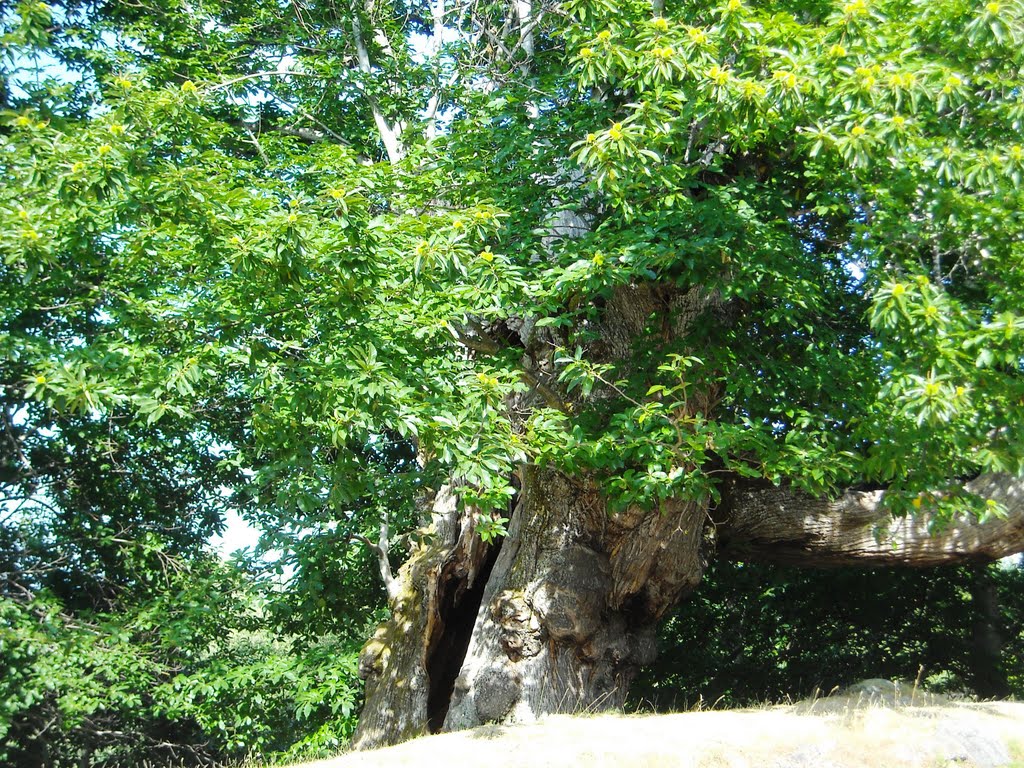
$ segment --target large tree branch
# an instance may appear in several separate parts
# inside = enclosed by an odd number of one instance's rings
[[[502,351],[502,347],[490,337],[487,333],[478,323],[470,321],[464,330],[449,322],[446,327],[454,339],[468,349],[487,355],[496,355]],[[524,365],[520,363],[517,367],[521,379],[543,398],[548,407],[554,408],[563,412],[567,412],[566,404],[557,394]]]
[[[399,162],[404,156],[404,149],[400,137],[403,126],[399,120],[393,125],[389,125],[379,102],[371,90],[367,90],[366,95],[374,121],[386,150],[390,162],[394,164]],[[351,25],[360,70],[368,77],[372,76],[373,72],[368,49],[364,40],[358,12],[354,10]]]
[[[929,533],[929,514],[893,519],[882,503],[884,491],[848,492],[835,501],[821,499],[784,487],[754,487],[737,482],[726,486],[716,522],[720,554],[732,559],[770,562],[811,567],[854,566],[924,566],[990,561],[1024,551],[1024,478],[1001,474],[982,475],[964,486],[966,491],[1000,503],[1008,513],[1004,519],[993,518],[980,522],[968,512],[957,516],[948,526]]]

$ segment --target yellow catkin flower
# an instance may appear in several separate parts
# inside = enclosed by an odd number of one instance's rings
[[[898,298],[906,294],[907,287],[899,282],[892,287],[891,294],[894,298]]]
[[[115,136],[123,136],[126,131],[124,125],[115,123],[110,125],[108,129],[111,134]]]
[[[775,80],[779,82],[784,87],[789,90],[797,89],[798,79],[794,73],[787,71],[776,71],[773,76]]]
[[[586,135],[586,141],[589,145],[595,143],[597,139],[597,135],[591,132]]]
[[[727,10],[730,12],[735,12],[741,9],[743,6],[742,0],[729,0],[727,4]]]
[[[480,259],[486,263],[490,263],[494,261],[495,256],[489,247],[484,250],[478,254]]]
[[[609,137],[613,140],[617,141],[623,139],[623,134],[622,127],[621,123],[615,123],[609,130]]]
[[[707,76],[717,85],[722,86],[728,83],[731,78],[731,74],[727,69],[723,69],[716,65],[708,69]]]
[[[907,73],[895,73],[890,79],[891,84],[896,88],[907,89],[912,88],[916,80],[913,74]]]
[[[866,130],[863,126],[857,125],[851,129],[850,133],[854,138],[858,138],[862,137],[866,134]]]
[[[744,80],[740,85],[741,96],[746,100],[754,100],[764,96],[764,88],[754,81]]]
[[[97,151],[100,156],[104,156],[108,154],[112,151],[112,146],[108,144],[103,144],[97,148]]]
[[[602,252],[598,251],[594,253],[594,254],[591,260],[594,266],[601,266],[605,263],[606,259],[605,255]]]
[[[47,383],[47,378],[43,375],[35,375],[34,380],[37,385],[42,385]]]
[[[17,127],[26,128],[31,126],[32,122],[30,118],[26,116],[22,115],[15,119],[14,123]]]
[[[339,200],[346,196],[346,189],[339,187],[328,189],[328,194],[332,199]]]
[[[708,38],[706,34],[702,29],[696,28],[688,28],[688,34],[692,42],[698,45],[703,45],[708,42]]]
[[[590,60],[595,57],[595,53],[593,49],[589,47],[585,47],[581,49],[579,54],[581,59],[586,60]]]
[[[424,240],[420,240],[417,244],[415,251],[415,255],[419,257],[423,257],[427,254],[429,250],[429,246],[428,242]]]
[[[287,220],[289,224],[294,224],[298,222],[299,218],[297,214],[292,213],[288,215]]]
[[[937,383],[933,382],[929,382],[925,384],[924,392],[926,397],[933,398],[937,396],[941,390],[941,386]]]
[[[452,228],[455,230],[463,230],[465,226],[462,220],[456,220],[452,222]]]
[[[905,127],[906,123],[906,118],[900,115],[896,115],[892,117],[892,122],[897,128],[901,128]]]
[[[845,47],[840,44],[833,44],[829,50],[829,54],[831,57],[838,58],[845,56],[847,53]]]
[[[600,42],[605,43],[609,42],[612,36],[610,30],[602,30],[597,34],[597,38]]]
[[[1000,4],[997,2],[988,2],[985,7],[986,12],[991,15],[998,15],[1000,8]]]
[[[190,94],[194,94],[198,92],[197,86],[190,80],[187,80],[181,84],[180,89],[183,93]]]
[[[863,0],[854,0],[843,5],[843,13],[847,16],[857,16],[866,14],[868,11],[867,3]]]
[[[79,173],[85,169],[85,165],[82,161],[77,161],[72,164],[71,169],[71,173]]]
[[[653,21],[653,27],[659,31],[664,32],[668,30],[669,26],[668,22],[664,17],[659,17]]]
[[[1024,149],[1019,145],[1014,145],[1009,151],[1009,157],[1013,160],[1019,162],[1024,160]]]

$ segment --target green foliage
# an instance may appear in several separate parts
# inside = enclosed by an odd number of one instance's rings
[[[3,709],[0,724],[0,758],[10,764],[79,765],[83,752],[89,765],[226,761],[253,755],[301,758],[333,754],[352,734],[361,687],[355,671],[357,643],[326,634],[309,644],[274,632],[274,626],[261,617],[273,599],[272,592],[258,592],[233,566],[211,562],[204,568],[192,566],[174,574],[156,598],[109,613],[73,617],[62,611],[59,602],[44,596],[27,603],[6,598],[0,604],[0,665],[6,670],[2,679]]]
[[[980,689],[994,677],[1007,687],[1001,694],[1022,695],[1020,658],[1024,645],[1024,607],[1020,589],[1024,574],[1019,568],[948,568],[896,571],[842,569],[817,571],[717,561],[691,600],[685,602],[660,630],[660,658],[643,672],[630,694],[636,705],[668,710],[710,705],[728,707],[792,700],[830,693],[835,688],[873,677],[918,682],[927,690],[964,694]],[[977,652],[987,639],[977,636],[979,622],[991,618],[1004,647],[998,659]],[[998,616],[987,617],[977,598],[979,583],[989,578],[998,592]]]
[[[618,282],[652,276],[720,290],[742,308],[744,318],[708,338],[703,369],[720,375],[725,410],[733,414],[707,430],[719,455],[746,456],[768,479],[790,478],[811,490],[830,490],[860,477],[916,492],[945,486],[949,477],[980,470],[1019,472],[1020,385],[1019,307],[1020,173],[1019,49],[1020,21],[1018,6],[994,3],[981,8],[952,3],[749,4],[737,1],[716,5],[688,3],[653,21],[641,5],[574,3],[579,25],[565,31],[580,86],[630,95],[606,98],[614,113],[574,145],[577,161],[589,171],[600,196],[617,211],[595,226],[593,261],[615,264]]]
[[[1015,3],[975,7],[880,0],[869,3],[686,3],[655,20],[642,4],[575,2],[541,20],[528,77],[497,78],[493,90],[480,88],[470,37],[413,57],[406,44],[430,16],[359,18],[376,35],[371,72],[352,65],[351,15],[326,6],[277,21],[256,5],[162,7],[154,14],[60,8],[75,24],[44,34],[43,10],[27,5],[4,38],[17,95],[6,113],[3,251],[13,306],[54,307],[90,326],[85,344],[31,330],[15,338],[23,397],[67,413],[115,415],[154,427],[173,416],[230,448],[235,468],[254,472],[261,494],[274,487],[281,523],[367,495],[358,485],[358,452],[376,434],[415,440],[430,476],[459,475],[467,502],[504,509],[515,462],[556,458],[567,470],[596,470],[619,503],[655,504],[669,492],[697,497],[716,493],[703,468],[709,463],[826,493],[863,480],[891,485],[895,512],[906,512],[916,497],[947,516],[960,504],[949,481],[977,471],[1021,470],[1020,413],[1020,146],[1020,13]],[[595,357],[595,321],[616,289],[651,282],[718,296],[732,312],[727,323],[697,317],[685,338],[666,345],[653,321],[628,360]],[[548,428],[521,432],[506,407],[512,396],[537,389],[508,335],[523,326],[557,346],[553,372],[574,411],[533,412]],[[24,64],[45,53],[84,73],[75,83],[31,88]],[[383,164],[367,124],[404,126],[397,162]],[[553,208],[586,223],[576,237],[552,236]],[[447,109],[443,129],[423,123],[429,101],[435,116]],[[672,360],[700,359],[681,377]],[[44,305],[37,290],[63,287]]]

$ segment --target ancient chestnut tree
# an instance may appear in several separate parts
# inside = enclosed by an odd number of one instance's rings
[[[824,566],[845,563],[920,565],[995,558],[1024,549],[1024,302],[1021,5],[889,0],[746,2],[368,2],[348,6],[314,2],[270,10],[257,3],[167,3],[159,7],[24,4],[8,11],[1,211],[5,285],[36,318],[11,341],[19,372],[5,385],[26,401],[102,419],[184,420],[223,445],[224,460],[243,474],[255,517],[270,530],[321,531],[325,547],[369,547],[377,556],[391,614],[361,655],[368,692],[357,741],[375,745],[430,731],[617,704],[638,667],[652,658],[655,623],[696,585],[713,555]],[[89,319],[89,337],[51,330],[69,316]],[[396,574],[398,540],[410,554]]]

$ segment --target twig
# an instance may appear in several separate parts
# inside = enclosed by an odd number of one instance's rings
[[[380,574],[388,596],[389,603],[395,605],[401,592],[400,586],[393,574],[388,556],[389,540],[389,529],[386,515],[381,519],[379,541],[375,543],[363,534],[353,533],[351,537],[365,544],[377,557]]]
[[[445,326],[456,341],[469,349],[485,354],[499,354],[503,348],[493,340],[480,325],[470,320],[469,327],[473,335],[467,334],[450,323]],[[568,408],[562,399],[549,387],[545,384],[531,371],[521,364],[517,366],[518,372],[523,381],[541,395],[547,405],[564,413],[568,413]]]
[[[318,74],[296,71],[269,70],[240,76],[210,87],[212,91],[220,90],[240,82],[266,77],[272,77],[276,76],[287,77],[294,76],[315,78],[320,76]]]

